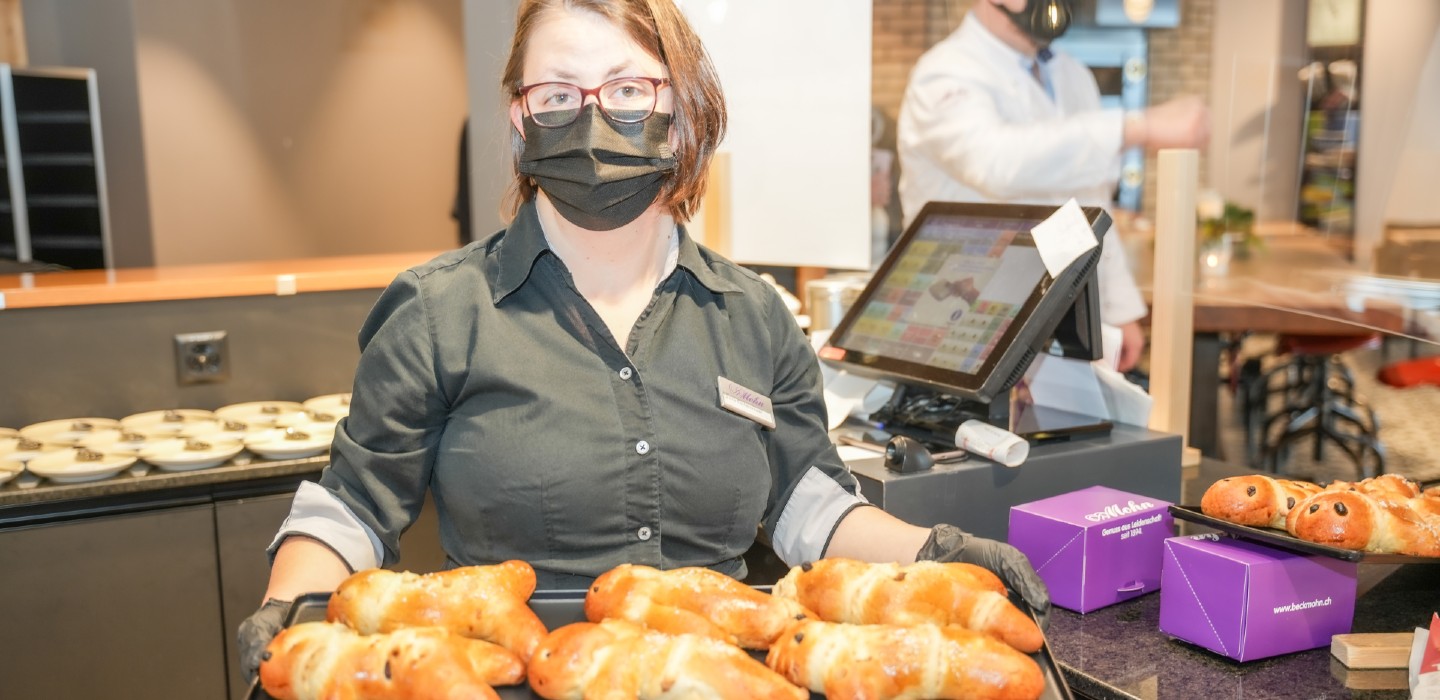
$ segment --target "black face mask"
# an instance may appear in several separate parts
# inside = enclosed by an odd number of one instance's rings
[[[613,230],[633,221],[653,203],[663,184],[665,174],[675,169],[676,163],[668,142],[671,114],[657,112],[638,123],[617,123],[607,119],[595,104],[583,106],[574,122],[563,127],[541,127],[528,115],[524,120],[525,143],[518,165],[519,172],[532,176],[566,219],[585,229],[600,231]]]
[[[1049,44],[1067,31],[1072,21],[1072,0],[1027,0],[1025,9],[1019,12],[1014,12],[1003,6],[998,7],[1007,14],[1013,23],[1029,36],[1039,49],[1046,49]]]

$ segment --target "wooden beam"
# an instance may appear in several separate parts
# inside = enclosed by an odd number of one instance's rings
[[[7,63],[16,68],[28,66],[28,52],[26,43],[22,7],[22,0],[0,0],[0,62]]]
[[[1151,429],[1180,435],[1188,446],[1191,371],[1216,372],[1216,367],[1192,368],[1193,334],[1193,293],[1196,268],[1195,213],[1198,172],[1198,153],[1194,150],[1167,149],[1159,152],[1159,161],[1151,335],[1151,394],[1154,400],[1150,423]]]

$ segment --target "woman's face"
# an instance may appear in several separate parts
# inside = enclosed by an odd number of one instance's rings
[[[660,61],[643,50],[622,30],[597,13],[581,10],[560,9],[549,13],[535,25],[529,38],[523,65],[522,84],[527,85],[548,82],[570,83],[584,89],[594,88],[610,80],[626,77],[642,77],[669,78],[668,72]],[[510,116],[515,129],[523,135],[524,101],[517,98],[511,103]],[[670,113],[673,107],[672,90],[662,89],[658,93],[655,111]],[[595,100],[592,95],[586,98],[587,105]]]

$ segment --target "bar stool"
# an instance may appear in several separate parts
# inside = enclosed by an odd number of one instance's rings
[[[1377,347],[1380,342],[1379,334],[1360,335],[1281,335],[1276,348],[1287,359],[1278,366],[1245,383],[1242,413],[1244,418],[1247,454],[1252,465],[1275,472],[1286,462],[1294,446],[1308,439],[1312,447],[1312,458],[1318,462],[1324,458],[1327,442],[1339,448],[1352,462],[1363,479],[1385,472],[1384,448],[1379,438],[1380,425],[1375,411],[1356,396],[1354,375],[1340,355],[1351,350]],[[1278,408],[1271,410],[1272,399],[1278,400]]]

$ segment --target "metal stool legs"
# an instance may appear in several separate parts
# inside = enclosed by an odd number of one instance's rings
[[[1296,446],[1309,444],[1314,461],[1323,460],[1327,446],[1338,448],[1347,456],[1365,479],[1385,472],[1385,453],[1379,438],[1380,423],[1375,411],[1355,396],[1354,376],[1337,355],[1295,355],[1282,365],[1264,373],[1258,373],[1258,365],[1247,368],[1242,397],[1242,416],[1245,422],[1247,456],[1251,464],[1278,473]],[[1279,397],[1279,409],[1270,411],[1271,397]]]

